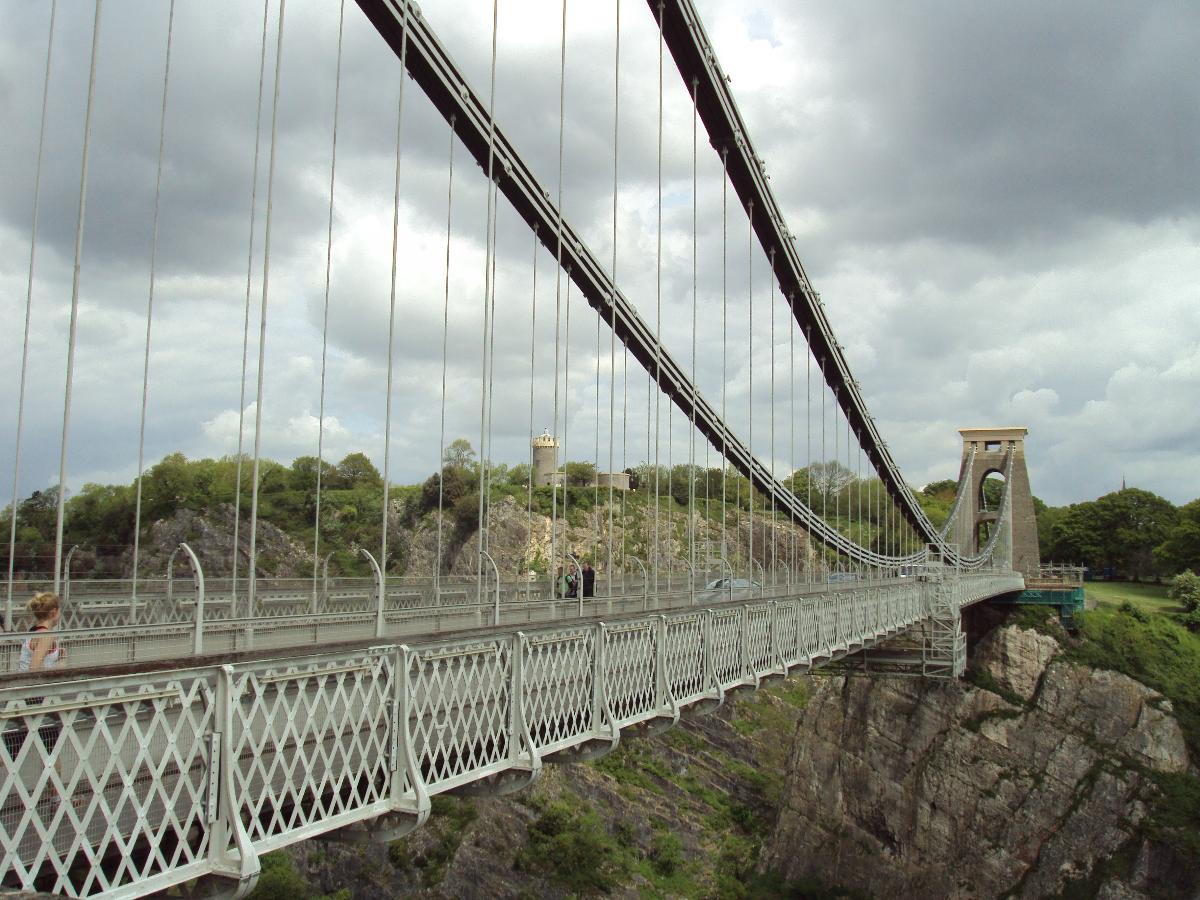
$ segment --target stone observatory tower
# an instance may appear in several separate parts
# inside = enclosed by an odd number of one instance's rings
[[[534,438],[532,442],[533,468],[533,482],[535,486],[548,486],[555,483],[557,474],[557,457],[558,441],[548,433],[544,431],[542,435]]]

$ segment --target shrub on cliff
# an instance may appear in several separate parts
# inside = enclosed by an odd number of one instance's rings
[[[1200,577],[1189,569],[1176,576],[1172,581],[1168,593],[1170,598],[1178,601],[1187,613],[1193,613],[1200,609]]]
[[[1077,661],[1095,668],[1114,670],[1130,676],[1159,692],[1172,702],[1192,754],[1200,753],[1200,682],[1195,675],[1200,669],[1200,637],[1163,615],[1137,617],[1117,611],[1093,610],[1082,615],[1080,628],[1081,640],[1070,649],[1070,656]]]

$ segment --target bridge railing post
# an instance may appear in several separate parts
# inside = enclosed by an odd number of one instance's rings
[[[661,713],[667,706],[667,686],[666,655],[665,648],[667,635],[666,620],[665,616],[660,615],[656,617],[655,630],[655,709]]]
[[[486,551],[480,549],[480,556],[490,564],[496,579],[493,609],[493,624],[498,627],[500,625],[501,605],[501,593],[500,576],[497,565],[493,557]],[[582,615],[582,598],[580,601],[581,610],[580,614]],[[580,596],[582,592],[580,588]]]
[[[709,609],[704,611],[703,622],[703,641],[702,645],[703,655],[703,669],[705,690],[716,687],[719,695],[719,687],[716,683],[713,667],[713,655],[712,651],[713,637],[713,611]]]
[[[637,557],[632,556],[628,558],[632,560],[639,566],[642,573],[643,592],[642,590],[643,599],[642,610],[644,612],[648,610],[648,598],[649,586],[647,569],[642,561]]]
[[[214,696],[214,731],[211,737],[207,814],[210,831],[210,871],[217,875],[238,880],[237,896],[245,896],[253,889],[261,871],[259,858],[241,820],[234,773],[237,762],[233,748],[234,706],[238,701],[235,692],[232,665],[222,665],[216,670],[217,680]]]
[[[723,554],[718,561],[724,565],[728,572],[728,594],[729,600],[731,603],[733,599],[734,581],[734,576],[733,567]]]
[[[592,701],[592,733],[599,736],[603,729],[603,715],[606,689],[605,678],[605,626],[603,622],[598,622],[592,632],[595,643],[593,654]]]
[[[359,552],[366,557],[374,573],[376,585],[375,634],[376,638],[384,636],[384,629],[385,586],[383,573],[377,560],[366,548],[359,548]]]
[[[181,543],[178,548],[184,552],[188,560],[192,570],[196,596],[194,613],[193,654],[197,656],[201,655],[203,648],[203,630],[205,599],[205,582],[202,567],[196,555],[187,543]]]
[[[407,644],[396,648],[395,692],[393,698],[394,715],[391,729],[390,764],[391,787],[390,796],[393,809],[415,816],[412,827],[419,827],[427,820],[431,810],[430,797],[416,757],[410,727],[413,710],[413,689],[410,681],[414,669],[419,663],[419,656]],[[411,799],[406,798],[406,782],[411,794]]]

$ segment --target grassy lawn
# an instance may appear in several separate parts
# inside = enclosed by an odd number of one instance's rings
[[[1147,612],[1181,612],[1181,607],[1167,597],[1167,584],[1160,585],[1126,582],[1085,582],[1085,593],[1088,601],[1094,601],[1099,608],[1116,608],[1126,601]]]

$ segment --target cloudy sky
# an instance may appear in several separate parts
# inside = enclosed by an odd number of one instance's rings
[[[1128,481],[1182,503],[1200,495],[1200,179],[1200,9],[1189,3],[816,3],[700,1],[699,9],[806,264],[889,447],[912,485],[957,474],[960,426],[1026,424],[1033,490],[1053,505],[1096,497]],[[739,207],[723,213],[720,161],[701,133],[694,163],[690,99],[667,58],[663,90],[661,265],[658,252],[658,38],[647,4],[621,3],[619,95],[614,93],[615,2],[568,6],[562,196],[565,213],[610,272],[615,250],[617,282],[710,400],[780,475],[823,452],[845,459],[844,434],[777,297]],[[363,450],[383,466],[399,64],[352,1],[346,5],[331,244],[327,239],[339,8],[335,0],[287,0],[279,86],[265,351],[262,454],[285,461],[317,450],[327,248],[329,273],[324,456]],[[278,0],[271,0],[254,229],[250,229],[263,6],[243,0],[177,0],[165,128],[146,439],[147,463],[177,449],[192,457],[236,453],[240,407],[252,449]],[[79,302],[67,483],[129,482],[135,477],[168,6],[167,0],[106,0],[101,20]],[[393,481],[412,482],[435,470],[441,440],[464,436],[478,446],[486,231],[485,179],[411,81],[403,100],[390,466]],[[497,214],[494,460],[525,460],[530,433],[555,428],[555,371],[566,455],[621,467],[654,457],[683,463],[689,454],[688,424],[647,396],[646,376],[610,349],[609,333],[539,251],[530,232],[502,201]],[[93,5],[62,0],[54,34],[33,285],[20,495],[57,481]],[[11,479],[50,3],[0,0],[0,470]],[[558,193],[561,4],[501,0],[497,38],[496,119],[554,197]],[[421,9],[478,92],[488,96],[492,4],[429,0]],[[245,400],[240,402],[248,260],[251,304]],[[614,97],[620,96],[614,222]],[[446,299],[448,195],[451,263]]]

